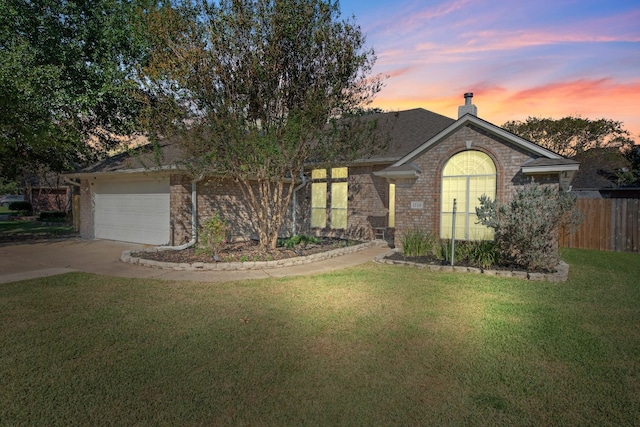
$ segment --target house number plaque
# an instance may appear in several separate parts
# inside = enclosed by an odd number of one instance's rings
[[[423,201],[411,201],[411,209],[422,209],[424,208],[424,204]]]

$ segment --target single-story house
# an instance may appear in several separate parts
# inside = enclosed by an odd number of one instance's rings
[[[475,208],[482,193],[505,202],[523,184],[531,180],[568,188],[580,164],[508,132],[478,117],[470,92],[459,109],[457,120],[423,109],[374,114],[379,131],[387,135],[387,148],[381,153],[333,168],[318,168],[310,165],[304,180],[298,185],[288,219],[280,232],[283,236],[299,233],[367,239],[384,236],[398,244],[407,230],[422,229],[446,238],[451,236],[453,199],[457,204],[456,239],[477,239],[491,237],[491,231],[475,223]],[[232,226],[233,239],[252,237],[251,217],[237,186],[232,180],[221,177],[205,177],[195,179],[177,165],[182,154],[178,145],[165,141],[160,144],[159,150],[140,155],[123,153],[68,176],[76,181],[80,191],[80,232],[82,237],[119,240],[156,245],[180,245],[193,240],[197,224],[218,211]],[[154,157],[161,162],[151,162]]]
[[[25,180],[25,192],[27,195],[27,200],[30,201],[33,207],[36,212],[53,211],[68,212],[71,207],[71,189],[64,181],[61,175],[53,173],[48,173],[38,176],[32,176]]]

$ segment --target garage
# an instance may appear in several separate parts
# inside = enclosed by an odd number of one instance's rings
[[[144,179],[120,181],[95,181],[92,187],[94,199],[94,230],[96,238],[155,245],[164,245],[169,243],[170,235],[170,207],[169,178],[160,179]]]

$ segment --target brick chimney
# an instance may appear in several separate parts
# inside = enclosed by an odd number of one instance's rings
[[[458,107],[458,118],[460,118],[464,115],[468,113],[473,114],[471,115],[477,116],[477,107],[472,103],[473,93],[465,93],[464,96],[465,100],[465,104],[461,106]]]

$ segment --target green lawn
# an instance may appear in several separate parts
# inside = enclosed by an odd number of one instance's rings
[[[510,425],[631,426],[640,424],[640,255],[565,249],[562,256],[571,266],[570,281],[560,284],[462,274],[447,274],[390,265],[370,265],[319,276],[216,284],[118,279],[80,273],[0,285],[0,425],[54,426],[59,425],[295,425]]]
[[[73,233],[73,226],[65,223],[56,224],[54,225],[31,221],[29,220],[13,220],[9,221],[0,221],[0,237],[13,236],[23,236],[36,237],[40,235],[47,236],[67,235]]]

